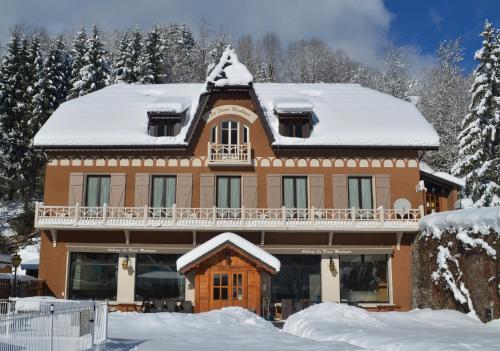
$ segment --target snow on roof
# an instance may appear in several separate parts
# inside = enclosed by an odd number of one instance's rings
[[[229,242],[271,267],[278,273],[280,269],[280,262],[277,258],[245,239],[233,233],[226,232],[218,235],[204,243],[193,249],[179,258],[176,263],[178,271],[220,246],[227,242]]]
[[[419,168],[421,172],[428,174],[459,186],[459,187],[463,188],[465,187],[465,183],[464,179],[456,177],[448,173],[444,172],[438,172],[436,171],[426,163],[422,161],[419,164]]]
[[[287,113],[308,112],[313,112],[314,104],[310,100],[299,97],[296,98],[290,97],[288,98],[280,98],[274,100],[274,110],[279,113]]]
[[[253,76],[248,70],[246,66],[239,62],[236,52],[229,46],[224,51],[218,64],[213,69],[206,79],[206,86],[212,84],[215,86],[220,87],[230,85],[251,85],[253,81]]]
[[[471,208],[459,210],[441,212],[428,215],[422,218],[419,223],[420,230],[428,232],[433,232],[437,233],[448,228],[454,228],[460,230],[473,230],[474,232],[489,233],[490,229],[495,230],[500,236],[500,207],[484,207],[482,208]]]
[[[185,111],[190,105],[190,100],[183,97],[161,97],[146,106],[146,112],[161,112],[174,113],[179,114]]]
[[[287,146],[392,147],[439,147],[439,136],[413,104],[356,84],[296,83],[257,83],[253,86],[260,101],[274,137],[274,145]],[[34,143],[36,147],[60,147],[69,146],[90,147],[95,146],[113,147],[173,145],[186,146],[186,134],[195,114],[203,84],[192,84],[132,85],[120,83],[64,103],[59,107],[35,136]],[[147,108],[161,99],[172,101],[173,97],[183,103],[187,102],[186,120],[177,136],[171,137],[155,137],[148,135]],[[279,123],[274,111],[275,102],[279,105],[282,100],[291,98],[305,107],[305,99],[313,105],[313,127],[310,138],[295,138],[287,137],[279,135]]]

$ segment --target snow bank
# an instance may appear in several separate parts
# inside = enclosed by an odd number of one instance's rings
[[[71,300],[57,299],[53,297],[47,296],[34,296],[36,297],[14,298],[10,298],[10,300],[16,301],[15,307],[17,312],[40,311],[47,311],[50,309],[50,305],[54,303],[54,310],[57,311],[64,310],[81,307],[92,306],[94,302],[89,300]]]
[[[216,351],[228,349],[234,349],[242,351],[259,351],[266,350],[281,351],[308,350],[313,351],[342,350],[360,350],[360,348],[338,341],[324,343],[298,337],[281,332],[270,323],[250,312],[241,308],[233,307],[220,310],[197,314],[161,313],[148,314],[112,312],[109,317],[109,334],[110,339],[101,350],[145,350],[194,351],[200,350],[209,351]]]
[[[289,317],[284,326],[283,331],[295,335],[320,341],[344,341],[357,346],[370,349],[385,350],[417,351],[452,350],[497,350],[500,343],[500,325],[498,321],[486,324],[459,312],[448,310],[415,310],[408,312],[368,312],[362,309],[346,305],[331,303],[323,303],[304,310]]]
[[[253,76],[248,70],[246,66],[239,62],[236,52],[229,46],[224,51],[218,64],[213,69],[206,79],[206,86],[211,84],[218,87],[230,85],[251,85],[253,81]]]
[[[300,97],[296,98],[291,97],[287,98],[274,99],[274,110],[279,113],[287,113],[308,112],[312,112],[314,108],[314,104],[310,101],[306,99]]]
[[[226,232],[218,235],[204,243],[193,249],[179,258],[177,261],[177,270],[179,271],[191,263],[220,246],[227,242],[230,242],[244,251],[273,268],[278,273],[280,269],[280,262],[277,258],[245,239],[233,233]]]

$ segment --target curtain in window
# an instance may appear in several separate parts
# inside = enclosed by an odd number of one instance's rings
[[[221,177],[217,178],[217,180],[218,184],[217,185],[217,207],[222,208],[228,208],[229,206],[228,202],[229,180],[227,177]]]
[[[99,197],[98,196],[99,182],[99,178],[97,177],[88,177],[87,182],[87,201],[86,206],[91,207],[96,207],[99,205],[98,202]]]
[[[164,189],[164,185],[163,178],[159,177],[153,177],[153,197],[152,206],[155,207],[162,207],[162,201]]]
[[[176,178],[174,177],[167,177],[166,180],[166,207],[172,207],[176,201]]]
[[[296,207],[299,208],[307,208],[307,182],[306,178],[297,178],[295,179],[296,183]]]
[[[372,207],[372,196],[371,179],[369,178],[361,178],[361,199],[362,203],[361,204],[361,208],[366,209],[371,209]]]
[[[104,205],[102,204],[107,204],[109,203],[110,189],[110,177],[101,177],[101,183],[100,202],[100,206]]]
[[[294,178],[289,177],[285,177],[284,179],[283,177],[283,203],[286,208],[293,208],[295,207],[294,198]]]
[[[358,184],[359,186],[358,178],[349,178],[348,181],[349,190],[348,188],[349,196],[349,207],[360,208],[359,199],[359,189]]]
[[[232,208],[239,208],[240,206],[240,178],[238,177],[231,177],[230,180],[230,192],[231,190],[230,197],[230,202],[229,207]]]

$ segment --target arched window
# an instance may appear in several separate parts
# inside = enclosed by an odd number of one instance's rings
[[[221,125],[221,144],[229,145],[238,144],[239,144],[238,135],[238,131],[239,127],[237,122],[233,121],[223,121]]]

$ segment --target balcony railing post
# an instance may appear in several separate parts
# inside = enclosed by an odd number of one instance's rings
[[[79,203],[76,203],[75,206],[75,212],[74,216],[75,222],[74,224],[76,225],[78,224],[79,212]]]
[[[351,216],[352,226],[355,227],[356,225],[356,210],[353,206],[351,209]]]
[[[385,207],[381,206],[378,208],[379,212],[379,218],[381,226],[384,224],[384,208]]]
[[[420,205],[418,209],[419,209],[420,215],[420,219],[424,217],[425,213],[424,212],[424,206],[422,205]]]
[[[245,208],[243,205],[240,210],[241,214],[240,213],[241,221],[241,225],[244,229],[245,227]]]
[[[175,202],[172,206],[172,219],[174,224],[176,224],[177,220],[177,215],[176,211],[177,207],[176,208],[176,204]]]
[[[144,208],[144,216],[143,221],[144,219],[144,225],[147,225],[149,217],[148,205],[145,205]]]
[[[286,225],[286,207],[284,206],[282,206],[282,226],[285,227]]]
[[[106,222],[107,216],[107,203],[105,203],[104,202],[103,207],[102,221],[105,225]]]
[[[315,208],[313,205],[309,210],[309,218],[312,225],[314,226],[315,222]]]
[[[212,207],[213,213],[213,225],[215,228],[217,221],[217,207],[215,206]]]

